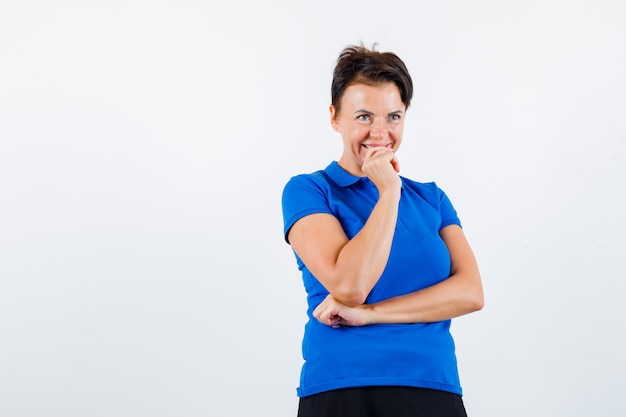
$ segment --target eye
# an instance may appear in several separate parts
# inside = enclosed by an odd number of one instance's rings
[[[389,120],[392,121],[397,121],[401,120],[402,116],[400,114],[396,113],[389,115]]]
[[[371,120],[371,116],[367,114],[361,114],[356,116],[356,120],[360,122],[368,122]]]

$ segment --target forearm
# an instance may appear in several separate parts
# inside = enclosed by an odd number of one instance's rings
[[[424,323],[442,321],[470,313],[481,309],[484,304],[482,285],[478,276],[473,277],[461,274],[457,274],[433,286],[411,293],[368,305],[363,305],[365,320],[368,324],[399,323]]]
[[[394,190],[380,195],[379,199],[363,228],[349,241],[342,247],[338,255],[333,273],[333,281],[337,283],[335,290],[330,292],[339,300],[348,305],[361,305],[382,274],[387,264],[397,221],[399,197],[399,191]]]
[[[449,251],[451,260],[451,274],[448,278],[430,287],[401,296],[390,298],[381,302],[362,306],[365,316],[364,321],[368,323],[409,323],[432,322],[450,319],[481,309],[484,304],[484,298],[480,274],[476,260],[461,228],[457,225],[450,225],[441,230],[440,234]]]
[[[424,323],[446,320],[482,309],[484,300],[481,278],[476,260],[460,226],[452,224],[438,231],[450,254],[450,273],[449,277],[434,285],[405,295],[389,298],[379,302],[370,304],[355,303],[353,298],[348,302],[338,293],[329,290],[330,294],[315,310],[314,315],[323,323],[334,326],[359,326],[371,324],[396,323]],[[368,281],[372,286],[378,280],[379,274],[374,280]]]

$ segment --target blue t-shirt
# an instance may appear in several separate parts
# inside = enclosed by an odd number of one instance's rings
[[[431,323],[399,324],[381,324],[358,327],[333,328],[320,323],[312,315],[313,310],[329,293],[312,274],[296,254],[296,261],[302,276],[307,296],[309,319],[305,326],[302,346],[304,362],[302,366],[298,396],[303,397],[330,390],[351,387],[379,385],[413,386],[448,391],[461,395],[454,341],[449,331],[450,320]],[[367,298],[365,303],[373,303],[392,297],[412,292],[438,283],[449,277],[451,268],[449,252],[439,234],[440,229],[452,224],[461,225],[456,212],[445,193],[434,183],[419,183],[402,177],[402,187],[397,223],[386,268]],[[363,227],[378,199],[377,187],[366,177],[356,177],[341,168],[337,162],[332,162],[325,170],[294,176],[285,185],[282,198],[285,238],[295,222],[305,216],[316,213],[329,213],[339,220],[349,239],[353,238]]]

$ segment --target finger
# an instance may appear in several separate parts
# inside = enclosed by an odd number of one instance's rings
[[[387,147],[380,146],[376,147],[373,147],[369,148],[367,153],[366,154],[366,158],[367,156],[371,157],[379,155],[382,155],[395,152],[393,150],[393,149]]]
[[[340,326],[341,318],[341,317],[335,314],[333,314],[333,315],[329,317],[327,324],[328,325],[331,327],[336,328]]]
[[[314,309],[313,313],[312,313],[314,317],[319,319],[320,314],[320,310],[321,304]]]
[[[398,158],[397,158],[394,153],[394,156],[390,162],[396,172],[399,173],[400,171],[400,166]]]
[[[331,310],[329,309],[325,303],[322,303],[315,309],[313,314],[316,319],[324,324],[329,325],[331,324],[332,318]]]
[[[366,158],[364,162],[364,166],[373,166],[373,164],[383,163],[390,163],[392,168],[396,173],[400,173],[400,166],[399,161],[392,149],[387,148],[383,148],[386,150],[381,150],[377,152],[373,152]]]

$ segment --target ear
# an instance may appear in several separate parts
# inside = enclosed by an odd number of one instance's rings
[[[338,131],[338,124],[337,120],[338,114],[334,106],[331,104],[329,108],[330,114],[330,120],[332,128],[336,131]]]

